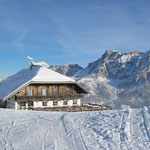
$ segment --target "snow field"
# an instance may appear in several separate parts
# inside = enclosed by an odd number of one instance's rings
[[[109,111],[85,112],[68,113],[50,112],[42,112],[17,110],[0,109],[0,150],[150,150],[150,108],[146,108],[140,109],[129,109]]]

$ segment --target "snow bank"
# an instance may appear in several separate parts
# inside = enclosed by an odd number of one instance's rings
[[[31,64],[29,65],[38,66],[44,66],[48,68],[50,67],[47,63],[43,61],[39,62],[37,62],[31,61]]]
[[[150,108],[145,108],[141,109],[126,109],[118,111],[117,110],[113,111],[91,112],[65,113],[44,112],[20,111],[1,109],[0,110],[0,150],[12,150],[10,149],[19,150],[82,150],[100,150],[104,149],[111,150],[115,150],[124,149],[122,150],[135,149],[146,150],[150,149]]]

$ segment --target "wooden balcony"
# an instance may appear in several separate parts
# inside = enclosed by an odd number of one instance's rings
[[[45,96],[39,95],[41,96],[37,95],[39,96],[16,96],[16,100],[19,101],[32,101],[47,100],[70,100],[82,98],[84,95],[82,94],[78,94],[74,95],[49,95]]]

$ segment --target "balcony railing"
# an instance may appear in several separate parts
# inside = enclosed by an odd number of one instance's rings
[[[45,96],[39,95],[41,96],[37,95],[39,96],[16,96],[16,99],[19,100],[24,100],[28,101],[37,100],[65,100],[76,99],[81,98],[85,95],[81,94],[78,94],[74,95],[52,95],[48,96],[50,95]]]

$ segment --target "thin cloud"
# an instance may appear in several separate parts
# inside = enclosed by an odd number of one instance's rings
[[[83,13],[80,17],[79,15],[77,21],[76,18],[70,19],[66,19],[67,17],[65,13],[61,13],[56,11],[51,18],[56,25],[59,29],[60,33],[57,39],[56,39],[62,47],[63,51],[64,51],[70,55],[76,55],[89,54],[97,55],[97,53],[103,53],[107,49],[116,49],[121,50],[119,49],[125,50],[123,49],[129,50],[127,49],[134,50],[143,50],[141,51],[147,50],[150,45],[147,40],[144,40],[145,38],[150,36],[150,30],[147,25],[146,28],[147,28],[146,32],[143,30],[144,24],[139,24],[135,15],[136,15],[128,6],[128,2],[127,4],[119,2],[118,4],[111,3],[111,5],[107,4],[103,5],[103,3],[97,7],[96,5],[92,5],[90,12],[90,5],[88,8],[89,12]],[[79,23],[80,27],[78,30],[78,24]],[[85,21],[83,23],[83,17]]]
[[[24,49],[24,42],[23,42],[27,35],[29,31],[29,30],[27,27],[23,32],[17,39],[12,42],[12,45],[16,48],[22,53],[23,53]]]

